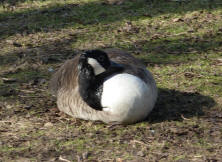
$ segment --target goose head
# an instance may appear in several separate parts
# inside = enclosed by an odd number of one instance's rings
[[[80,95],[82,98],[88,105],[97,110],[102,110],[101,102],[101,98],[103,89],[103,82],[109,77],[115,74],[115,73],[119,73],[123,70],[123,66],[114,62],[111,61],[106,53],[100,50],[90,50],[80,55],[78,64],[78,68],[79,78],[78,76],[79,91]]]
[[[79,59],[78,68],[79,73],[86,73],[86,71],[88,75],[95,76],[99,76],[100,74],[104,74],[108,75],[108,74],[112,75],[113,73],[122,71],[123,70],[123,66],[114,62],[110,60],[108,56],[104,51],[98,50],[90,50],[83,53],[81,54]]]

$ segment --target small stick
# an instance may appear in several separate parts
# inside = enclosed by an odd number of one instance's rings
[[[67,162],[72,162],[66,159],[64,159],[60,154],[59,159],[59,160]]]

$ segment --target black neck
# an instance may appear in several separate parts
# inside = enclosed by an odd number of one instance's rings
[[[103,83],[107,77],[111,76],[116,73],[120,73],[122,70],[122,68],[118,68],[116,69],[108,70],[100,74],[95,76],[93,70],[91,69],[85,69],[80,71],[79,76],[78,82],[79,84],[79,91],[80,95],[85,102],[91,107],[94,109],[98,110],[102,110],[101,99],[101,97],[103,89]]]
[[[79,75],[79,81],[78,79],[79,85],[79,91],[80,95],[85,102],[91,107],[97,110],[102,110],[102,107],[100,103],[101,93],[99,93],[101,88],[100,88],[102,84],[101,82],[98,82],[93,72],[91,72],[88,70],[83,70],[85,71],[81,71]]]

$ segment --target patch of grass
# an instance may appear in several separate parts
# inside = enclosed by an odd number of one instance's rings
[[[47,76],[47,75],[42,73],[38,71],[36,71],[24,70],[26,71],[22,71],[14,74],[7,75],[7,77],[15,78],[20,82],[27,82],[34,79],[41,78],[46,78]]]
[[[82,152],[84,151],[86,147],[86,142],[88,142],[84,139],[72,139],[74,140],[66,141],[63,143],[60,142],[58,145],[58,146],[60,150],[65,149],[74,149],[78,152]]]
[[[178,156],[174,157],[174,160],[177,161],[182,160],[186,157],[183,155]]]
[[[4,153],[17,152],[21,152],[25,150],[29,149],[29,147],[10,147],[4,146],[0,148],[0,151]]]
[[[147,160],[154,161],[195,161],[199,160],[218,161],[222,158],[220,154],[214,154],[221,151],[221,138],[222,76],[221,60],[222,8],[220,0],[208,1],[199,0],[179,2],[160,0],[149,1],[143,0],[134,1],[78,0],[5,0],[0,3],[0,76],[7,78],[16,78],[16,82],[6,83],[0,78],[0,93],[5,95],[0,97],[0,151],[3,161],[20,159],[24,157],[38,161],[49,161],[53,159],[57,160],[60,156],[71,161],[75,161],[82,158],[86,161],[103,161],[108,160],[117,161],[130,160],[143,161]],[[77,120],[55,111],[55,101],[47,90],[47,82],[50,76],[50,71],[56,70],[66,59],[71,58],[81,50],[108,47],[122,48],[130,52],[143,61],[153,74],[159,89],[159,97],[155,108],[146,121],[127,126],[110,126],[96,122]],[[40,84],[42,78],[46,80],[45,84]],[[49,123],[50,127],[44,127],[45,123]]]

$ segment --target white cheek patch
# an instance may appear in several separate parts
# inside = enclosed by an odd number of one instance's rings
[[[106,71],[98,62],[97,60],[92,58],[88,58],[88,64],[89,64],[93,67],[95,75],[97,75]]]

